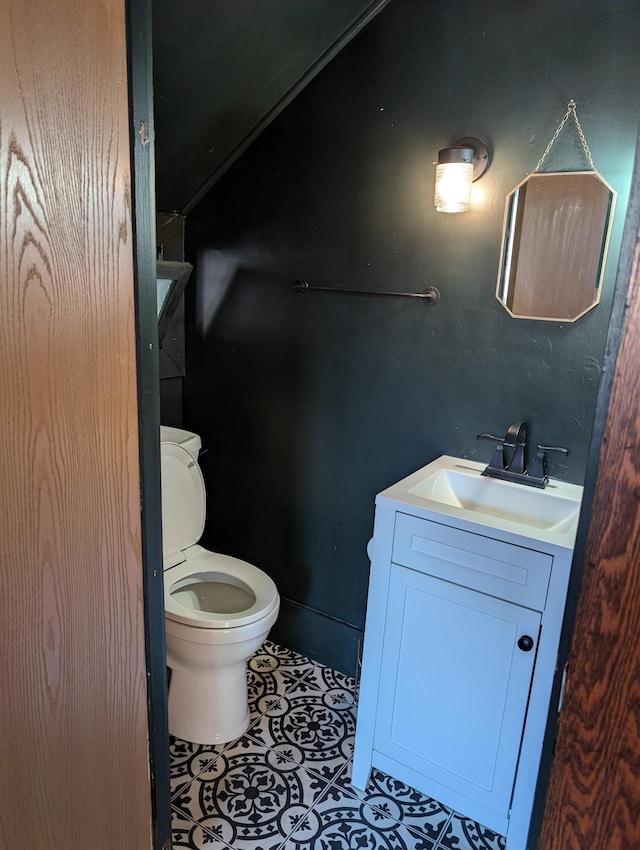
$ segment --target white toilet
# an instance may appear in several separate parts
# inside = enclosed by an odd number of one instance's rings
[[[161,452],[164,583],[167,662],[172,671],[169,692],[169,730],[172,735],[192,743],[215,744],[231,741],[243,733],[249,724],[246,662],[266,638],[278,615],[280,599],[275,584],[265,573],[245,561],[208,551],[197,544],[204,530],[206,503],[204,482],[197,460],[201,445],[200,436],[187,431],[161,426]]]

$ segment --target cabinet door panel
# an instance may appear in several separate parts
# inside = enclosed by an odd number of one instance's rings
[[[475,800],[504,816],[508,811],[536,651],[522,652],[516,643],[523,634],[531,635],[537,643],[541,617],[537,612],[395,565],[392,569],[380,688],[379,717],[375,747],[442,785]],[[433,796],[446,804],[441,787]],[[448,803],[457,806],[457,796]]]

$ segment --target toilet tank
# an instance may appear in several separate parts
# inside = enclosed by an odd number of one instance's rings
[[[202,443],[199,435],[189,431],[169,426],[160,425],[160,439],[161,443],[176,443],[182,446],[197,460]]]

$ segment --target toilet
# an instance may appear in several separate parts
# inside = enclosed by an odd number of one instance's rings
[[[278,615],[280,600],[275,583],[257,567],[231,556],[211,552],[197,544],[204,530],[206,507],[205,485],[197,461],[202,441],[196,433],[161,425],[161,453],[164,584],[167,663],[171,670],[168,705],[170,734],[198,745],[227,743],[242,734],[249,725],[246,661],[263,643]]]

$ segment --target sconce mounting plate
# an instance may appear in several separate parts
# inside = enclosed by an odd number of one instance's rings
[[[475,137],[465,137],[456,141],[452,146],[455,148],[470,148],[473,152],[473,182],[479,179],[488,167],[489,163],[489,153],[487,145],[479,139]]]

